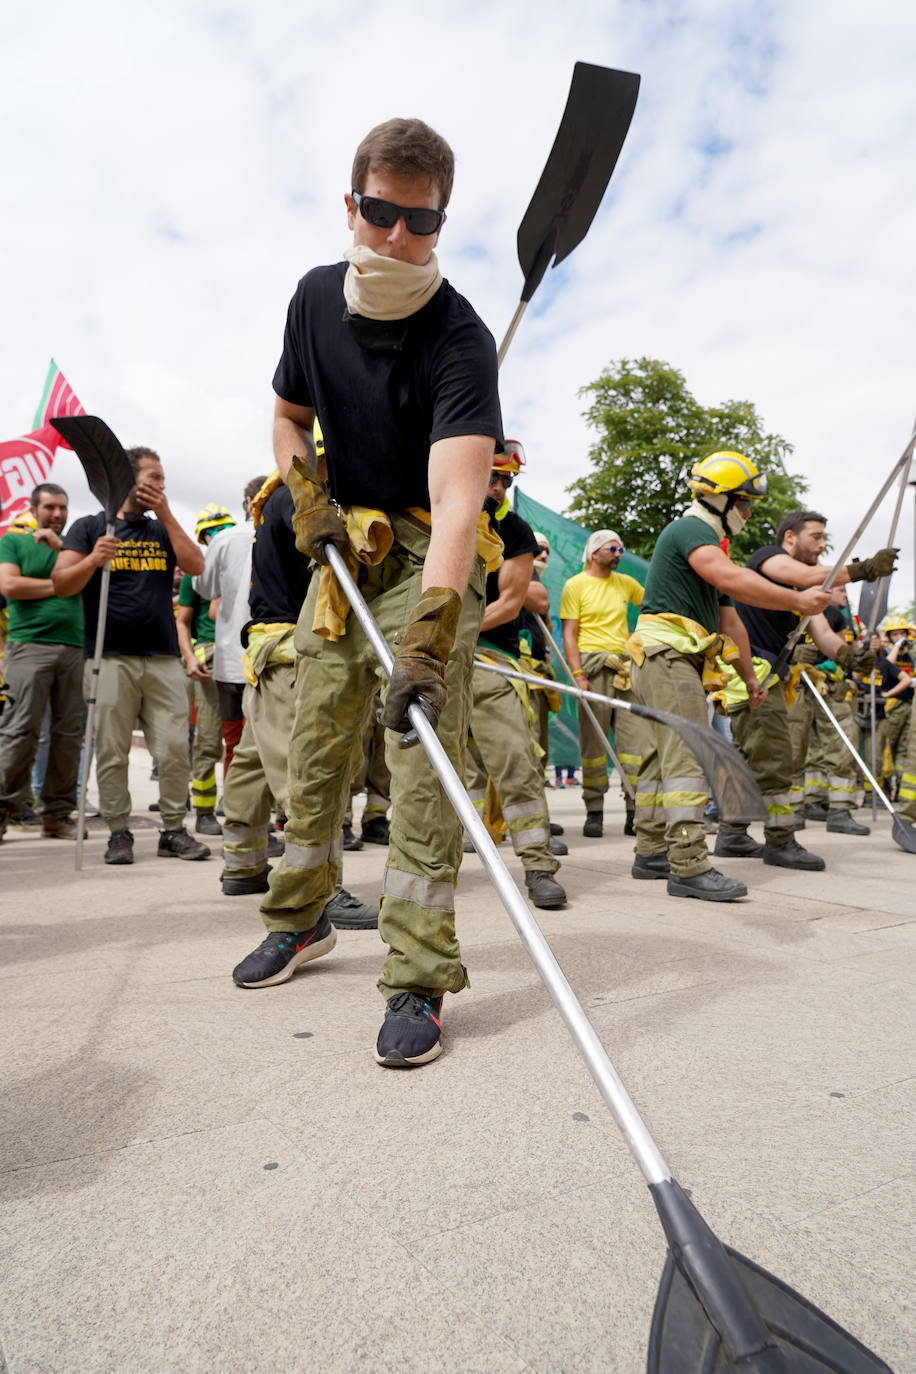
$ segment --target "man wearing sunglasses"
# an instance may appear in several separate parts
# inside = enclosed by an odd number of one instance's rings
[[[589,536],[583,556],[584,570],[564,583],[560,610],[565,654],[578,687],[608,696],[629,699],[629,657],[625,651],[628,637],[627,606],[642,604],[643,587],[635,578],[617,571],[624,549],[621,537],[611,530],[600,530]],[[593,710],[601,728],[600,734],[584,710],[579,713],[580,750],[582,759],[583,801],[587,812],[582,835],[595,838],[603,835],[603,804],[609,784],[605,740],[613,722],[617,753],[634,788],[641,755],[642,728],[639,719],[626,710],[614,713],[612,707],[593,702]],[[628,801],[625,834],[634,834],[632,804]]]
[[[345,202],[353,242],[341,263],[314,268],[301,280],[289,308],[283,351],[275,376],[274,450],[278,468],[294,497],[297,549],[320,565],[297,624],[297,708],[289,752],[289,808],[285,857],[273,873],[261,910],[268,938],[233,971],[237,985],[257,988],[287,980],[299,965],[331,951],[336,936],[323,911],[334,890],[341,828],[349,798],[354,743],[361,741],[376,692],[381,684],[393,807],[378,930],[389,947],[378,986],[388,1006],[376,1048],[377,1062],[396,1068],[425,1063],[439,1055],[442,995],[468,984],[455,932],[454,891],[461,850],[460,825],[422,749],[397,747],[409,730],[408,704],[421,702],[459,774],[464,770],[472,659],[483,608],[484,562],[478,554],[478,526],[496,441],[502,439],[494,340],[468,302],[441,276],[434,253],[452,186],[454,159],[448,143],[420,120],[393,119],[372,129],[357,149]],[[346,604],[338,613],[324,547],[329,541],[352,560],[360,588],[396,657],[390,685]],[[324,459],[318,464],[311,434],[316,417],[324,434]],[[358,560],[352,545],[368,528]]]

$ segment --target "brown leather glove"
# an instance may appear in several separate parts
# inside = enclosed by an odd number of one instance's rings
[[[451,588],[435,587],[426,589],[410,617],[405,633],[397,647],[388,692],[379,718],[384,726],[405,736],[400,747],[409,747],[418,741],[407,714],[408,705],[417,700],[435,729],[446,700],[445,669],[455,637],[461,610],[461,597]]]
[[[812,666],[819,662],[824,656],[815,644],[800,642],[793,651],[791,662],[805,667]]]
[[[295,507],[292,522],[296,538],[296,547],[301,553],[322,565],[327,563],[323,545],[329,541],[343,554],[349,549],[349,540],[344,526],[337,512],[329,501],[323,484],[306,459],[295,455],[287,479],[287,485],[294,499]]]
[[[851,644],[845,643],[834,653],[834,661],[847,672],[869,672],[874,666],[876,659],[875,653],[870,649],[863,647],[857,647]]]
[[[896,569],[896,559],[899,552],[898,548],[885,548],[880,550],[873,557],[862,560],[853,560],[847,565],[847,569],[850,582],[864,580],[871,582],[891,575]]]

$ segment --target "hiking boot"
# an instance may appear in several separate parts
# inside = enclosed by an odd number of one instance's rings
[[[568,854],[568,848],[564,842],[550,836],[548,845],[550,853],[556,856],[564,856]]]
[[[442,995],[433,997],[413,992],[400,992],[388,1000],[384,1020],[378,1036],[375,1054],[376,1062],[386,1067],[406,1068],[427,1063],[438,1057],[441,1052],[441,1017]]]
[[[342,846],[344,850],[354,851],[363,849],[363,840],[355,835],[352,826],[345,824],[342,828]]]
[[[175,829],[161,831],[157,851],[157,857],[173,857],[190,861],[201,861],[209,858],[211,851],[207,846],[196,840],[182,827]]]
[[[566,902],[566,893],[560,884],[555,881],[552,875],[546,871],[538,870],[525,872],[525,881],[529,897],[533,905],[541,909],[553,909],[563,907]]]
[[[322,913],[320,920],[312,930],[301,932],[270,932],[264,941],[233,969],[233,980],[239,987],[252,988],[276,985],[288,980],[300,965],[318,958],[332,950],[337,940],[336,932],[326,914]]]
[[[128,829],[111,832],[107,849],[104,858],[105,863],[111,865],[124,865],[133,864],[134,860],[133,849],[133,835]]]
[[[75,840],[78,832],[78,823],[65,816],[45,816],[42,823],[42,831],[43,837],[71,840]],[[83,839],[88,838],[88,831],[84,831]]]
[[[222,829],[215,816],[214,810],[198,810],[195,825],[195,833],[200,834],[214,836],[222,836]]]
[[[268,858],[279,858],[285,853],[285,840],[280,834],[273,830],[270,830],[267,836],[267,852]]]
[[[688,877],[679,877],[672,874],[668,877],[667,890],[669,895],[680,897],[693,897],[703,900],[721,902],[730,901],[747,896],[747,886],[743,883],[727,877],[712,868],[704,872]]]
[[[603,837],[603,813],[600,811],[588,811],[582,832],[583,836],[593,838]]]
[[[667,879],[670,875],[670,865],[667,852],[663,851],[657,853],[636,855],[631,870],[631,876],[636,879]]]
[[[328,917],[333,925],[339,929],[374,930],[378,928],[378,908],[370,904],[363,903],[344,888],[330,899],[325,907],[323,915]]]
[[[271,870],[271,865],[267,865],[255,875],[231,877],[223,876],[221,880],[221,888],[223,895],[248,895],[265,893],[269,891],[269,884],[268,877]]]
[[[805,803],[803,810],[803,815],[808,820],[824,822],[828,819],[828,807],[822,803]]]
[[[389,845],[389,820],[383,815],[379,814],[363,820],[361,828],[361,841],[385,846]]]
[[[826,826],[828,832],[862,836],[871,834],[870,827],[860,823],[853,818],[850,809],[831,808],[828,812]]]
[[[565,833],[564,828],[562,825],[553,821],[549,821],[549,831],[552,836],[559,836]]]
[[[627,808],[625,824],[623,832],[624,836],[635,836],[636,832],[635,827],[635,811]]]
[[[725,834],[720,830],[717,835],[714,851],[715,857],[730,857],[759,858],[763,855],[764,845],[755,841],[747,833],[739,834]]]
[[[826,867],[824,859],[807,851],[793,837],[785,845],[778,847],[765,843],[762,857],[764,864],[791,869],[811,871],[823,871]]]

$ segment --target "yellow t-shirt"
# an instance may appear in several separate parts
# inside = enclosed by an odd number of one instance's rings
[[[580,653],[601,652],[619,652],[625,649],[629,633],[627,622],[627,604],[641,605],[643,598],[643,586],[631,576],[614,572],[607,578],[598,578],[583,572],[569,579],[564,586],[561,599],[560,618],[579,621],[578,644]]]

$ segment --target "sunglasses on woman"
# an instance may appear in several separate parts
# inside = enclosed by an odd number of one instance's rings
[[[428,236],[438,232],[445,217],[444,211],[423,207],[404,207],[378,197],[366,196],[353,190],[351,194],[363,218],[374,227],[387,230],[394,227],[399,218],[403,217],[407,231],[418,236]]]

